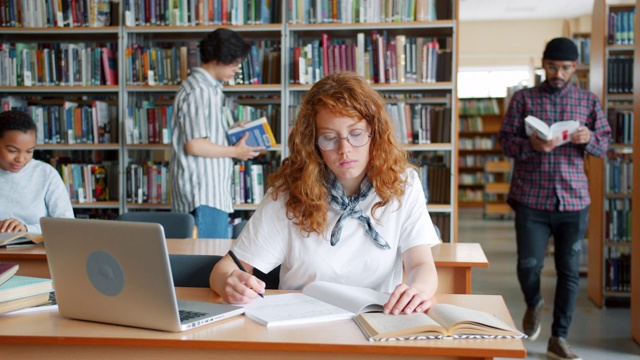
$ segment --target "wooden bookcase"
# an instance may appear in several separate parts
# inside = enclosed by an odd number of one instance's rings
[[[630,284],[633,280],[629,266],[632,250],[631,221],[629,214],[631,204],[630,177],[627,182],[623,176],[612,176],[616,172],[629,162],[633,152],[633,144],[621,135],[629,130],[616,129],[618,122],[628,122],[628,116],[633,109],[634,95],[628,91],[620,91],[612,78],[616,75],[610,68],[621,58],[634,58],[634,44],[611,44],[608,40],[608,25],[610,14],[620,14],[633,10],[634,4],[621,4],[609,5],[603,0],[594,2],[592,33],[590,77],[590,89],[600,97],[605,112],[614,132],[613,142],[607,155],[604,159],[589,157],[587,167],[590,183],[591,206],[588,233],[589,245],[588,296],[598,306],[604,306],[609,298],[628,298],[632,295],[629,290]],[[622,186],[626,182],[628,186]]]
[[[640,345],[640,246],[638,224],[640,224],[640,193],[637,188],[632,197],[632,223],[635,224],[632,228],[632,233],[633,237],[631,248],[632,257],[631,270],[631,337]],[[636,165],[633,170],[633,179],[640,179],[640,140],[640,121],[635,120],[633,130],[633,138],[636,139],[633,145],[633,151],[632,160]],[[633,107],[634,117],[640,118],[640,91],[635,90],[633,97],[634,109]],[[634,43],[634,69],[640,69],[640,40]],[[634,89],[640,89],[640,71],[635,71],[633,77]],[[640,39],[640,28],[636,25],[635,30],[635,38]],[[640,8],[640,0],[636,0],[636,9]]]
[[[282,21],[276,23],[244,25],[223,25],[240,33],[246,40],[258,42],[265,39],[279,43],[280,54],[273,70],[279,72],[277,78],[261,84],[241,85],[225,85],[224,92],[235,110],[238,105],[278,107],[269,119],[279,144],[266,153],[267,162],[278,163],[288,155],[287,142],[288,129],[295,118],[295,109],[311,84],[295,84],[293,70],[293,47],[322,39],[322,34],[327,34],[331,40],[345,40],[340,44],[356,44],[359,32],[369,38],[375,32],[385,37],[386,42],[403,36],[407,39],[435,39],[448,61],[435,79],[389,83],[372,83],[373,87],[382,93],[388,100],[389,104],[401,102],[408,105],[432,106],[444,111],[438,115],[445,127],[438,130],[441,136],[421,143],[408,143],[404,146],[418,163],[438,161],[446,170],[439,186],[428,207],[435,222],[444,219],[439,225],[445,241],[457,241],[457,184],[458,168],[456,87],[458,34],[458,0],[436,0],[436,10],[447,8],[448,16],[410,21],[406,19],[385,19],[381,22],[326,23],[316,24],[293,20],[291,9],[298,9],[297,15],[307,16],[313,12],[304,10],[302,0],[283,0],[270,2],[278,5]],[[146,164],[151,161],[158,166],[157,174],[163,174],[162,169],[168,161],[169,146],[165,143],[152,143],[130,140],[132,109],[139,108],[146,112],[148,107],[170,106],[179,85],[175,83],[149,83],[149,69],[139,64],[135,67],[143,81],[132,81],[131,72],[133,68],[131,54],[136,46],[165,48],[180,45],[197,52],[189,43],[193,43],[222,25],[173,26],[136,24],[130,12],[132,0],[123,0],[112,7],[112,15],[117,25],[106,27],[67,27],[13,28],[3,27],[1,36],[4,43],[31,41],[35,43],[112,41],[117,45],[117,58],[118,84],[114,86],[74,87],[8,86],[0,87],[0,96],[30,97],[33,103],[40,101],[32,96],[43,93],[55,95],[58,99],[74,96],[89,98],[108,94],[117,108],[117,136],[110,144],[60,145],[41,145],[39,149],[72,151],[85,149],[95,153],[108,152],[114,159],[117,169],[114,201],[88,204],[74,204],[74,207],[107,207],[115,214],[136,210],[165,210],[170,208],[169,199],[158,198],[152,201],[134,199],[127,191],[130,163]],[[257,204],[236,204],[235,209],[242,211],[256,210]],[[155,68],[152,75],[156,78],[161,69]],[[100,155],[94,161],[103,159]]]
[[[484,198],[485,178],[484,167],[486,161],[498,161],[504,159],[497,137],[504,116],[505,98],[471,98],[458,100],[459,116],[458,146],[459,160],[459,180],[458,201],[460,207],[484,207]]]

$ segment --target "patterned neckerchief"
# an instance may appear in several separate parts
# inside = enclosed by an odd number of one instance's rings
[[[336,223],[331,233],[331,245],[335,246],[340,239],[344,221],[349,218],[355,218],[363,224],[367,233],[378,248],[383,249],[390,249],[389,245],[375,229],[369,216],[358,206],[360,202],[366,198],[373,189],[373,186],[366,176],[360,184],[360,193],[349,197],[345,195],[343,188],[333,173],[329,172],[327,183],[328,183],[330,192],[328,201],[333,208],[344,211]]]

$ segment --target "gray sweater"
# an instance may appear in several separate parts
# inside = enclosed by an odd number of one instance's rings
[[[59,174],[51,165],[37,160],[31,160],[21,171],[14,173],[0,169],[0,220],[11,218],[17,219],[24,223],[29,233],[42,233],[39,221],[41,217],[73,218],[74,214],[71,204],[69,195]]]

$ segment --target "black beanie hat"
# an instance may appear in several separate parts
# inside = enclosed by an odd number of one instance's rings
[[[572,61],[576,61],[578,58],[578,51],[577,47],[573,41],[567,38],[559,37],[560,38],[555,38],[548,42],[546,46],[543,54],[543,58],[549,60]]]

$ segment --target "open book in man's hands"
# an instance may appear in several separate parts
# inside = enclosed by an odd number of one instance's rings
[[[245,306],[245,315],[263,325],[269,326],[303,324],[349,319],[360,313],[370,311],[382,311],[384,305],[389,298],[389,294],[376,291],[366,288],[319,281],[306,285],[301,293],[292,293],[273,295],[268,295],[263,299],[256,299],[250,304]]]
[[[418,313],[395,315],[386,315],[380,312],[360,314],[353,319],[370,341],[435,339],[450,338],[521,338],[527,336],[508,325],[493,315],[485,312],[448,304],[435,304],[425,313]]]
[[[559,146],[571,141],[571,135],[578,130],[580,123],[576,120],[567,120],[554,123],[550,126],[535,116],[530,115],[525,118],[526,133],[529,136],[534,133],[541,139],[547,141],[551,140],[556,137],[560,139]]]
[[[22,232],[8,233],[2,232],[4,233],[0,233],[0,247],[4,247],[16,245],[33,245],[42,243],[43,239],[42,234],[35,234],[26,232]]]

